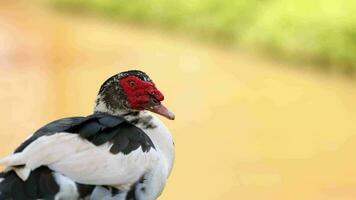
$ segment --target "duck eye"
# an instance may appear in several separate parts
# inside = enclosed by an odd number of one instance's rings
[[[135,82],[131,80],[130,82],[129,80],[129,86],[131,87],[135,87],[136,85],[136,83]]]

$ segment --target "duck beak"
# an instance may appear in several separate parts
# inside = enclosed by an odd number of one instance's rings
[[[164,105],[160,104],[157,105],[156,105],[146,108],[146,109],[154,113],[158,114],[167,118],[167,119],[174,120],[175,118],[175,117],[174,113],[173,113],[167,109]]]

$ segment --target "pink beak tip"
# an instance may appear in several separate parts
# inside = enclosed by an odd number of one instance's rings
[[[168,117],[167,118],[171,120],[175,120],[175,114],[169,111]]]
[[[151,109],[147,109],[153,112],[163,116],[167,118],[167,119],[174,120],[175,118],[175,114],[167,109],[164,105],[161,104],[161,105],[156,106]]]

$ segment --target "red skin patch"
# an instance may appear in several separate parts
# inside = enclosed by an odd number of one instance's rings
[[[157,89],[153,83],[141,80],[141,79],[135,76],[129,76],[125,78],[120,80],[120,84],[127,97],[129,103],[132,109],[140,110],[144,110],[145,105],[149,104],[152,98],[160,102],[164,100],[164,97],[162,93]]]

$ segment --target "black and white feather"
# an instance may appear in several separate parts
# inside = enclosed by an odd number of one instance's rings
[[[160,120],[146,111],[132,112],[121,105],[115,107],[108,105],[111,103],[120,104],[120,101],[112,101],[104,96],[108,93],[103,93],[103,87],[109,88],[113,85],[109,81],[116,81],[122,77],[133,74],[147,81],[152,81],[141,71],[129,71],[110,78],[103,85],[98,95],[95,114],[85,117],[73,117],[58,120],[48,124],[37,131],[17,148],[14,153],[0,160],[0,164],[6,167],[5,171],[0,174],[0,200],[30,200],[41,199],[70,200],[89,198],[95,200],[103,199],[130,200],[155,200],[161,193],[173,166],[174,158],[174,149],[173,140],[169,131]],[[125,111],[129,111],[122,115]]]
[[[43,127],[16,149],[15,153],[1,160],[0,163],[13,169],[6,173],[5,180],[7,176],[11,176],[16,177],[15,173],[25,182],[23,186],[30,185],[33,177],[40,175],[49,178],[46,181],[54,186],[51,190],[45,192],[47,195],[55,197],[58,192],[57,185],[59,185],[51,175],[51,171],[57,172],[73,180],[76,184],[95,185],[111,186],[123,191],[129,191],[131,186],[137,184],[140,179],[149,171],[159,166],[160,161],[160,156],[150,138],[140,129],[123,118],[100,113],[85,117],[81,117],[67,118],[55,121]],[[30,194],[22,194],[28,195],[27,200],[35,196]],[[0,185],[8,185],[8,183],[4,182]],[[21,195],[21,193],[14,192],[13,194]],[[17,177],[16,182],[22,182]],[[48,168],[41,168],[41,166],[48,166]],[[5,191],[2,193],[8,193],[13,191]]]

